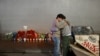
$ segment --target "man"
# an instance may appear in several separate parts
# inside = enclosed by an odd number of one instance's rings
[[[56,27],[56,25],[57,17],[56,20],[53,22],[51,30],[52,34],[52,38],[54,43],[54,52],[53,56],[60,56],[60,32],[59,28]]]

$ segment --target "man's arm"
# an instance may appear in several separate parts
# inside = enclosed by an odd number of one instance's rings
[[[51,32],[57,32],[58,30],[58,28],[54,27],[52,27],[51,30]]]

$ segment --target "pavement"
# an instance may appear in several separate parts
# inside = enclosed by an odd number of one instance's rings
[[[43,41],[37,41],[33,42],[35,41],[30,42],[32,41],[26,42],[22,42],[7,40],[0,40],[0,56],[52,56],[53,53],[52,52],[53,45],[52,41],[47,42]]]
[[[48,53],[0,53],[0,56],[52,56],[52,54]]]
[[[35,42],[21,42],[7,41],[0,41],[0,56],[53,56],[53,42],[51,41],[47,42],[43,41]],[[84,49],[72,44],[70,44],[72,51],[68,53],[70,54],[67,56],[96,56],[91,53],[85,50]]]

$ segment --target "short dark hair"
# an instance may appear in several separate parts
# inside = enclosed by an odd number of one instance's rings
[[[62,14],[58,14],[56,18],[56,19],[59,18],[66,19],[66,17]]]

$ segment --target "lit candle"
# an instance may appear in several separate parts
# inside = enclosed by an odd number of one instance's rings
[[[27,30],[28,26],[23,26],[24,29]]]

